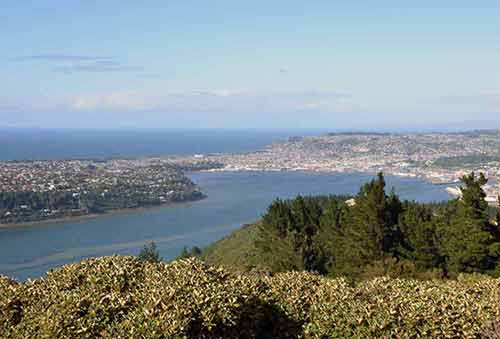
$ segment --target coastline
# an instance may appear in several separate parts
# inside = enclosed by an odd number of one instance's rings
[[[106,211],[102,213],[94,213],[75,216],[67,216],[50,219],[38,220],[31,221],[27,222],[13,223],[4,224],[0,223],[0,229],[19,228],[28,227],[41,226],[49,224],[56,224],[70,222],[76,222],[90,219],[94,219],[109,216],[120,214],[126,214],[139,212],[149,210],[171,207],[179,205],[185,205],[199,201],[204,199],[208,196],[205,195],[198,199],[189,200],[174,202],[151,206],[147,206],[128,208],[114,209]]]
[[[375,175],[381,171],[376,170],[370,171],[371,170],[366,171],[353,169],[351,170],[326,168],[322,169],[289,168],[283,169],[257,168],[219,168],[215,169],[200,170],[199,172],[300,172],[323,173],[331,173],[366,174]],[[455,181],[436,181],[435,179],[428,177],[424,175],[417,175],[398,172],[393,172],[380,170],[386,175],[390,175],[398,177],[407,178],[419,179],[436,186],[445,186],[449,187],[451,186],[455,187],[458,183]]]
[[[371,178],[369,174],[327,174],[298,172],[278,173],[261,172],[256,174],[248,173],[205,173],[193,174],[192,180],[202,187],[208,198],[198,202],[152,207],[154,210],[128,210],[111,212],[127,214],[103,214],[94,219],[40,225],[23,228],[0,229],[0,233],[5,241],[0,270],[9,276],[24,280],[33,277],[41,276],[54,267],[92,256],[119,254],[136,254],[149,241],[156,241],[163,258],[173,258],[179,255],[183,246],[194,246],[203,247],[229,234],[246,223],[260,218],[262,213],[277,196],[292,198],[298,194],[317,195],[342,194],[346,192],[356,193],[356,188]],[[434,186],[419,180],[400,178],[389,176],[388,180],[411,195],[410,199],[419,196],[419,192],[426,196],[425,201],[440,201],[449,199],[448,194],[440,187]],[[224,231],[216,231],[213,225],[225,225]],[[162,243],[163,239],[173,237],[180,238]],[[23,266],[5,266],[19,263]]]
[[[134,213],[146,210],[169,207],[177,205],[182,205],[202,200],[206,198],[204,194],[201,198],[197,199],[166,203],[161,205],[116,209],[109,210],[102,213],[96,213],[74,216],[66,216],[57,218],[5,224],[0,223],[0,229],[16,228],[38,226],[42,226],[48,224],[56,224],[68,222],[76,222],[89,219],[93,219],[118,214]],[[336,169],[318,169],[314,170],[310,169],[295,168],[287,169],[251,168],[218,168],[216,169],[207,169],[196,171],[191,171],[185,174],[188,175],[194,172],[206,172],[211,173],[218,172],[225,172],[229,173],[240,172],[294,172],[317,173],[333,173],[338,174],[342,173],[363,174],[368,174],[372,175],[377,173],[377,171],[367,171]],[[407,175],[403,173],[398,173],[384,172],[384,174],[405,178],[419,179],[437,186],[446,186],[445,191],[452,197],[456,198],[458,196],[454,192],[453,183],[437,182],[430,180],[424,176],[412,175]]]

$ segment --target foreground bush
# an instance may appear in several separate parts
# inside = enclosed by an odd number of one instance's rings
[[[271,276],[237,276],[217,267],[208,266],[196,259],[181,260],[169,264],[140,261],[132,257],[107,257],[65,266],[49,273],[46,277],[20,284],[0,277],[0,336],[6,338],[277,338],[478,338],[486,325],[500,318],[500,280],[479,276],[468,276],[455,281],[420,281],[379,278],[366,281],[352,287],[345,279],[330,279],[307,273],[290,272]]]

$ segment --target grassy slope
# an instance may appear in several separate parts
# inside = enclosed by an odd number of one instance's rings
[[[264,231],[260,229],[260,223],[246,225],[220,240],[212,244],[203,250],[202,259],[211,264],[221,265],[239,270],[247,271],[252,269],[263,270],[271,270],[275,272],[287,271],[290,267],[299,270],[303,269],[301,259],[293,249],[293,245],[282,239],[278,239],[272,234]]]
[[[257,224],[248,224],[233,232],[229,235],[204,248],[202,256],[205,261],[209,263],[216,263],[228,266],[246,266],[249,261],[253,264],[257,264],[258,258],[256,255],[255,241],[258,234]]]

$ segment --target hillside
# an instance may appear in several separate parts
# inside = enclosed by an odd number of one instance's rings
[[[217,265],[221,265],[231,270],[245,272],[251,271],[260,272],[282,272],[290,270],[303,270],[301,259],[296,254],[289,242],[281,241],[271,233],[262,229],[262,222],[247,225],[203,249],[201,258],[209,264]]]
[[[141,262],[135,258],[115,256],[88,260],[77,264],[67,265],[48,273],[47,277],[18,284],[6,278],[0,278],[0,337],[5,338],[280,338],[417,338],[478,338],[481,332],[485,332],[484,338],[496,338],[485,334],[493,327],[489,320],[500,319],[500,280],[478,275],[452,281],[422,281],[382,278],[371,279],[353,286],[344,279],[331,279],[305,272],[289,272],[272,276],[252,275],[236,275],[216,266],[210,266],[196,259],[181,260],[170,264]]]
[[[245,267],[249,268],[263,265],[262,259],[258,254],[255,242],[259,234],[258,224],[246,224],[241,228],[233,232],[229,235],[217,241],[203,249],[202,257],[207,263],[220,264],[230,267]]]
[[[452,278],[461,273],[480,273],[500,277],[500,210],[489,208],[482,188],[488,180],[482,175],[477,176],[473,173],[462,177],[461,198],[447,202],[422,204],[412,201],[401,201],[394,192],[386,193],[384,178],[382,174],[362,186],[358,194],[354,196],[328,196],[298,197],[288,200],[277,199],[271,204],[261,220],[253,225],[248,225],[206,248],[201,257],[210,264],[220,264],[241,271],[251,270],[277,272],[296,270],[310,271],[333,277],[342,276],[357,280],[383,276],[429,279],[436,278]]]

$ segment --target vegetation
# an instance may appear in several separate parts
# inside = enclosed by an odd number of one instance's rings
[[[435,166],[443,168],[468,168],[472,167],[485,165],[491,162],[500,162],[500,156],[495,156],[483,154],[478,154],[474,155],[470,155],[451,157],[442,157],[435,160],[432,164]]]
[[[247,224],[224,238],[210,245],[202,250],[201,258],[205,261],[212,264],[225,266],[233,269],[246,271],[250,269],[259,267],[265,269],[270,259],[263,258],[267,253],[263,252],[258,249],[256,244],[258,239],[262,237],[258,224]],[[279,257],[277,253],[279,248],[275,246],[273,254]]]
[[[186,162],[181,162],[177,164],[178,168],[184,172],[203,171],[205,170],[220,169],[224,168],[225,165],[222,163],[217,161],[207,160],[197,160],[199,161],[191,162],[192,163]]]
[[[362,187],[355,197],[338,196],[320,197],[299,197],[286,201],[278,199],[271,204],[261,222],[243,229],[209,247],[204,251],[203,256],[210,263],[237,266],[241,269],[251,269],[257,267],[276,272],[295,270],[306,270],[332,276],[347,276],[353,278],[365,278],[384,275],[424,278],[455,276],[460,273],[481,273],[500,276],[500,229],[494,219],[500,219],[500,214],[491,218],[482,187],[488,181],[482,174],[477,176],[473,173],[463,177],[462,198],[448,202],[428,204],[400,200],[394,192],[386,194],[384,178],[382,174]]]
[[[147,245],[145,245],[138,255],[138,259],[141,261],[157,263],[161,262],[162,258],[160,256],[159,251],[158,251],[155,242],[151,242]]]
[[[99,258],[64,266],[48,273],[46,277],[21,284],[0,276],[0,338],[318,338],[471,338],[498,339],[500,335],[500,277],[500,248],[499,214],[490,214],[482,187],[487,181],[483,174],[463,176],[462,198],[443,203],[425,204],[401,200],[394,192],[386,193],[384,176],[380,173],[375,179],[364,185],[356,196],[298,197],[292,200],[275,200],[260,222],[245,227],[204,250],[183,248],[180,259],[168,264],[162,262],[154,242],[145,246],[137,258],[119,256]]]
[[[192,257],[196,257],[201,255],[202,251],[199,247],[195,246],[191,247],[193,248],[189,248],[186,246],[184,246],[181,252],[181,253],[177,259],[186,259]]]
[[[5,338],[332,338],[479,338],[481,333],[494,336],[496,319],[500,319],[500,280],[480,275],[460,276],[458,280],[445,280],[423,281],[383,278],[367,280],[353,286],[344,278],[331,279],[307,272],[280,273],[273,276],[251,275],[235,275],[219,267],[210,266],[194,258],[174,262],[170,264],[140,261],[132,257],[104,257],[62,267],[48,273],[46,277],[20,284],[0,277],[0,337]]]
[[[115,190],[89,191],[82,195],[66,191],[57,191],[35,192],[30,191],[8,192],[0,191],[0,223],[18,223],[45,220],[66,216],[74,216],[104,213],[111,210],[157,206],[169,202],[177,202],[201,199],[205,197],[201,192],[194,190],[186,184],[186,188],[177,191],[166,200],[162,200],[159,194],[153,195],[146,191],[146,187],[135,187],[123,185]],[[165,185],[165,189],[170,186]]]

